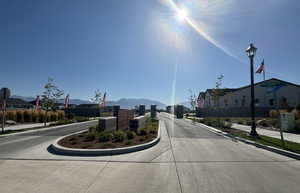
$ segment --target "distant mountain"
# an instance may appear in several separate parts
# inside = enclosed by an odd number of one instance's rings
[[[150,108],[150,105],[155,104],[153,105],[157,105],[157,108],[160,109],[165,109],[166,105],[158,101],[146,99],[125,98],[124,98],[121,99],[116,101],[108,101],[106,102],[107,106],[118,105],[120,105],[121,108],[134,108],[135,106],[142,105],[140,104],[146,105],[146,108]],[[84,104],[91,104],[91,102],[86,100],[76,99],[70,99],[70,104],[77,104],[75,105]],[[16,98],[24,100],[29,102],[35,100],[35,98],[33,97],[27,97],[14,95],[10,97],[12,98]],[[64,103],[64,99],[61,99],[57,102],[61,103]]]
[[[91,104],[91,102],[86,100],[76,99],[70,99],[70,102],[68,103],[73,104],[77,104],[75,105],[84,104]],[[9,98],[16,98],[21,99],[28,102],[31,101],[35,100],[37,98],[31,97],[27,97],[15,95],[14,95]],[[59,99],[58,102],[60,103],[64,103],[64,99]]]
[[[108,101],[107,104],[108,106],[115,105],[120,105],[121,108],[134,108],[135,106],[142,105],[146,105],[146,108],[150,108],[150,105],[157,105],[157,108],[160,109],[165,109],[166,105],[158,101],[148,99],[144,99],[126,98],[122,98],[122,99],[115,101]]]

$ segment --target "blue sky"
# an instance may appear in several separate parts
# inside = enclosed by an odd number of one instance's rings
[[[175,82],[175,101],[186,101],[189,94],[188,89],[198,92],[215,86],[216,76],[224,75],[223,87],[239,87],[249,83],[249,63],[244,51],[251,41],[258,49],[255,61],[256,66],[265,58],[266,72],[267,78],[275,77],[300,84],[299,73],[300,27],[300,2],[296,0],[261,0],[242,1],[238,0],[183,0],[177,2],[178,7],[187,10],[189,18],[219,46],[218,48],[205,38],[186,22],[178,21],[176,14],[171,4],[176,1],[168,0],[25,0],[0,0],[0,62],[1,68],[0,87],[10,87],[13,94],[27,96],[34,96],[41,93],[48,77],[54,78],[56,84],[73,98],[87,99],[91,97],[96,89],[108,92],[108,100],[115,100],[121,98],[147,98],[161,101],[168,104],[171,100],[175,65],[179,66]],[[255,75],[255,81],[262,81],[262,75]]]

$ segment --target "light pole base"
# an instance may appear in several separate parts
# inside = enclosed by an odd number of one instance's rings
[[[258,133],[256,132],[257,131],[252,129],[250,133],[250,136],[255,138],[259,137]]]

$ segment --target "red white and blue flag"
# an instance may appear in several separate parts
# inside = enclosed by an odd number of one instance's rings
[[[64,108],[67,109],[69,105],[69,94],[65,97],[64,104]]]
[[[259,74],[265,71],[264,59],[258,68],[257,67],[256,73],[260,73]]]

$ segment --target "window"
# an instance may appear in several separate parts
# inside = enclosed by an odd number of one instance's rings
[[[255,100],[255,104],[259,104],[259,99],[257,97]]]
[[[274,106],[274,99],[269,99],[269,104],[270,106]]]

